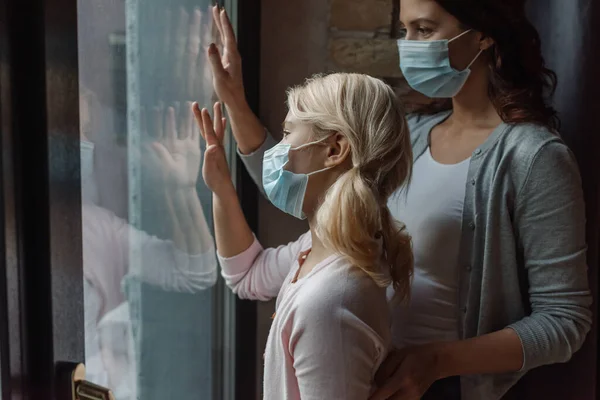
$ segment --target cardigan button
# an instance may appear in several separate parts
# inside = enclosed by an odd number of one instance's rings
[[[472,230],[475,229],[475,224],[474,222],[470,222],[469,225],[469,226]]]
[[[472,185],[475,185],[476,184],[476,180],[474,179],[472,179],[471,182]]]
[[[477,149],[474,151],[474,155],[478,155],[481,154],[481,149]]]

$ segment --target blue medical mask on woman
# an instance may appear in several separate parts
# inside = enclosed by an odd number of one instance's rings
[[[470,68],[483,51],[482,49],[463,71],[458,71],[451,66],[449,55],[449,43],[472,31],[468,30],[450,40],[419,41],[400,39],[398,43],[401,70],[409,85],[415,90],[431,98],[451,98],[457,95],[464,85],[470,74]]]
[[[306,217],[302,210],[303,204],[308,182],[309,176],[332,168],[333,167],[326,168],[306,174],[299,174],[283,169],[289,161],[289,151],[296,151],[321,142],[326,139],[312,142],[293,148],[289,144],[279,143],[265,153],[263,159],[263,186],[265,193],[272,204],[281,210],[300,219],[305,219]]]

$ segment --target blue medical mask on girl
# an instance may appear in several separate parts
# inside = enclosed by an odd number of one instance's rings
[[[457,95],[464,85],[470,74],[470,68],[483,51],[482,49],[463,71],[458,71],[451,66],[449,55],[449,43],[472,31],[468,30],[449,40],[420,41],[400,39],[398,43],[401,70],[409,85],[415,90],[431,98],[451,98]]]
[[[323,142],[326,138],[292,148],[290,144],[279,143],[265,153],[263,159],[263,186],[265,193],[272,204],[281,210],[299,219],[303,219],[307,218],[302,209],[308,182],[309,176],[331,169],[332,167],[325,168],[320,170],[305,174],[299,174],[283,169],[289,161],[289,152],[304,149],[307,147]]]

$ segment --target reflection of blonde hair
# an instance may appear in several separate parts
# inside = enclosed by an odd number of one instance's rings
[[[409,294],[413,263],[411,240],[402,225],[394,221],[387,207],[388,198],[410,180],[412,169],[412,152],[409,132],[403,111],[392,89],[382,81],[366,75],[338,73],[330,75],[313,77],[301,86],[293,88],[288,92],[288,107],[293,116],[303,122],[311,125],[317,140],[338,131],[346,137],[350,145],[352,168],[343,174],[328,190],[317,212],[317,234],[324,244],[347,257],[351,262],[369,275],[381,286],[392,284],[399,298],[406,298]],[[383,240],[383,251],[380,247]]]

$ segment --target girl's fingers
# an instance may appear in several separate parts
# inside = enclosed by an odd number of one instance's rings
[[[192,103],[192,109],[196,123],[196,124],[200,131],[200,134],[205,141],[206,139],[204,131],[202,124],[202,117],[201,110],[197,102]]]
[[[214,114],[214,130],[216,134],[216,136],[220,143],[222,143],[222,140],[224,136],[224,132],[222,128],[222,110],[220,102],[216,102],[213,107]]]
[[[202,129],[204,133],[204,136],[208,146],[215,145],[220,145],[216,137],[214,132],[212,120],[209,113],[207,109],[203,109],[201,113],[202,121]]]

